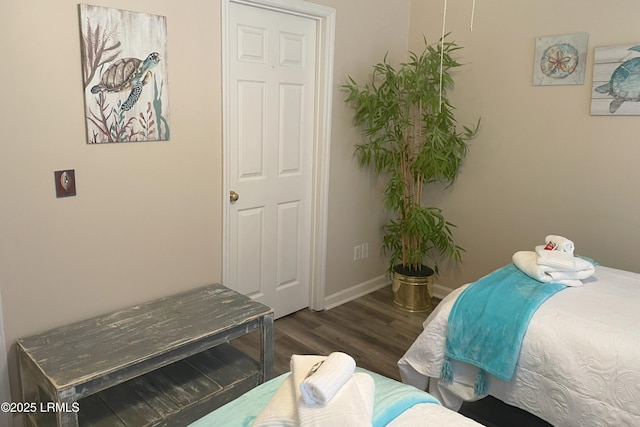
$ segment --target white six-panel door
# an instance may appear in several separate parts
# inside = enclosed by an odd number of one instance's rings
[[[227,286],[266,304],[274,309],[277,318],[309,306],[309,296],[311,242],[313,141],[315,76],[316,21],[308,18],[230,2],[227,28],[228,56],[228,162],[227,180],[229,189],[237,194],[237,201],[229,199],[228,228],[229,244]]]

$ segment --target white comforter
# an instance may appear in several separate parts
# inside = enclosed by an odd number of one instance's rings
[[[548,299],[535,313],[524,338],[520,357],[514,376],[508,383],[494,377],[489,378],[489,393],[507,403],[524,409],[544,419],[557,427],[572,426],[640,426],[640,274],[599,266],[594,277],[586,280],[583,286],[566,288]],[[398,363],[403,381],[429,391],[448,407],[457,411],[463,400],[473,400],[473,385],[477,370],[462,363],[454,362],[454,383],[449,385],[437,381],[442,364],[448,315],[455,299],[468,284],[448,295],[427,319],[422,333]]]
[[[386,427],[411,427],[426,426],[449,427],[482,427],[483,425],[478,423],[473,420],[439,405],[431,403],[422,403],[411,407],[389,423]]]

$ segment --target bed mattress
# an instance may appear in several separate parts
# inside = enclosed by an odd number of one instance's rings
[[[549,298],[532,317],[522,343],[521,353],[511,382],[506,382],[494,377],[489,378],[488,393],[509,404],[525,409],[557,427],[572,426],[640,426],[640,274],[599,266],[592,278],[585,280],[583,286],[566,288]],[[454,381],[450,385],[437,381],[442,367],[448,316],[456,298],[468,284],[450,293],[436,308],[424,323],[424,330],[398,363],[403,381],[429,391],[438,397],[445,406],[457,410],[463,402],[478,399],[473,390],[477,368],[454,361]]]

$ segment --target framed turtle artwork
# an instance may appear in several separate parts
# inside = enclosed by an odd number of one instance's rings
[[[88,144],[170,140],[166,35],[166,17],[123,10],[79,4],[81,39],[81,52],[87,138]]]
[[[533,86],[546,85],[580,85],[584,84],[588,42],[588,33],[576,33],[572,34],[541,37],[536,38],[535,57],[534,63],[533,82]]]
[[[595,48],[594,59],[591,109],[591,115],[640,115],[640,43]]]

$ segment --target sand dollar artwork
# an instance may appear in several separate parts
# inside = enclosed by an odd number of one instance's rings
[[[543,74],[551,78],[561,79],[565,78],[574,72],[579,62],[579,54],[577,49],[569,43],[559,43],[551,46],[546,49],[543,54],[540,63],[540,68]]]

